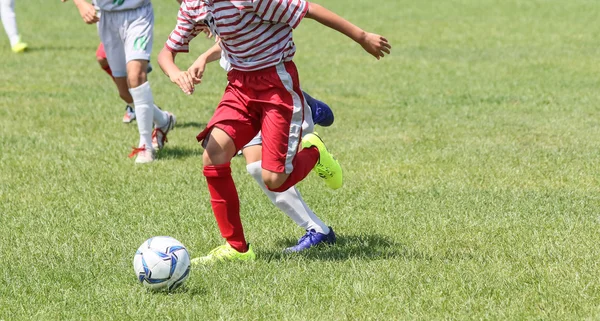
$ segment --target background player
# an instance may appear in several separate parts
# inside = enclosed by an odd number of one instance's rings
[[[168,112],[164,112],[154,105],[153,95],[147,80],[147,70],[152,48],[154,16],[151,0],[130,0],[126,1],[98,0],[94,2],[100,10],[98,15],[95,6],[84,0],[73,0],[78,9],[81,16],[86,23],[91,24],[99,22],[98,28],[101,41],[105,47],[108,63],[118,87],[127,85],[135,106],[140,140],[137,148],[133,149],[129,157],[136,157],[136,163],[148,163],[155,160],[155,149],[163,148],[168,131],[172,129],[176,121],[175,116]],[[153,148],[153,137],[156,144]],[[154,132],[152,128],[153,122],[155,126]]]
[[[122,121],[125,123],[129,123],[135,120],[135,111],[133,101],[127,85],[117,82],[115,82],[121,98],[126,104],[125,111]],[[107,60],[106,53],[104,49],[104,45],[100,43],[97,49],[96,54],[96,58],[98,63],[102,69],[114,79],[113,75]],[[152,69],[150,62],[149,64],[147,73],[151,73]],[[156,149],[156,142],[153,138],[153,144]],[[175,0],[181,5],[182,0]],[[67,0],[61,0],[64,2]]]
[[[29,48],[27,44],[21,41],[20,36],[18,32],[15,13],[14,8],[15,4],[14,0],[0,0],[0,18],[6,33],[9,39],[12,50],[15,53],[19,53],[23,52]]]
[[[100,66],[107,74],[111,76],[118,90],[120,98],[126,103],[125,113],[123,116],[122,121],[125,123],[129,123],[135,120],[135,113],[133,99],[129,91],[129,89],[126,83],[114,81],[115,80],[107,60],[106,53],[104,49],[104,45],[100,43],[97,49],[96,53],[96,57],[97,61]],[[148,73],[152,70],[149,66]]]

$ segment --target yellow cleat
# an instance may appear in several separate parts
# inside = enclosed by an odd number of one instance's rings
[[[12,47],[12,51],[15,53],[21,53],[27,50],[28,46],[27,44],[20,41],[13,46]]]
[[[207,256],[195,258],[191,260],[191,264],[195,267],[205,265],[211,265],[218,262],[233,261],[254,261],[256,257],[250,244],[248,244],[248,249],[245,253],[241,253],[236,250],[227,243],[226,244],[218,247],[209,252]]]
[[[317,174],[323,179],[324,179],[327,186],[333,189],[337,189],[341,187],[343,183],[343,179],[342,168],[336,159],[329,153],[320,137],[315,133],[309,133],[302,137],[302,144],[303,148],[315,147],[318,149],[320,156],[318,161],[314,168]]]

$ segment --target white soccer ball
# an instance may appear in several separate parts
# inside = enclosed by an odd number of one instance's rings
[[[138,249],[135,254],[133,262],[134,268],[138,281],[148,288],[155,290],[165,290],[170,291],[175,289],[183,283],[187,279],[190,269],[190,257],[184,245],[172,237],[164,236],[158,236],[149,239],[142,244]]]

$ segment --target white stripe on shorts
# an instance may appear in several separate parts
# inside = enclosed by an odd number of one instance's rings
[[[288,147],[285,164],[285,172],[288,174],[292,172],[293,168],[292,162],[298,149],[298,146],[300,142],[300,135],[302,131],[303,115],[303,109],[302,98],[293,90],[294,86],[292,77],[285,68],[284,63],[278,63],[276,67],[278,75],[284,86],[293,98],[293,110],[288,139]]]

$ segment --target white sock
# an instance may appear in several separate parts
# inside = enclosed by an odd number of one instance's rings
[[[266,187],[262,178],[261,160],[247,165],[247,171],[257,182],[261,188],[271,201],[289,217],[301,227],[307,230],[313,229],[319,233],[328,234],[330,230],[328,226],[319,219],[303,200],[300,194],[294,186],[285,191],[280,193],[269,191]]]
[[[153,104],[153,118],[154,124],[158,127],[163,127],[167,125],[168,121],[168,117],[167,113],[161,110],[157,106]]]
[[[16,21],[16,16],[14,10],[14,0],[0,0],[0,18],[4,27],[5,31],[8,36],[11,46],[13,46],[20,41]]]
[[[135,88],[130,88],[129,90],[134,101],[136,115],[136,119],[140,136],[140,142],[138,147],[145,145],[147,149],[152,149],[152,140],[151,136],[152,132],[153,116],[153,106],[154,106],[152,93],[148,82],[145,83]]]

